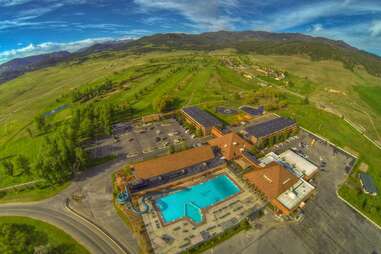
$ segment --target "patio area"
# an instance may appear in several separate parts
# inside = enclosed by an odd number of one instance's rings
[[[225,174],[230,178],[241,188],[241,192],[234,196],[222,202],[210,207],[206,210],[203,210],[204,222],[199,224],[195,224],[186,219],[181,219],[172,223],[164,225],[160,217],[160,212],[153,207],[152,201],[148,202],[150,207],[150,212],[143,215],[143,220],[149,237],[151,241],[152,246],[156,253],[178,253],[204,241],[206,241],[238,223],[249,214],[254,209],[262,206],[263,202],[247,186],[243,181],[231,172],[227,167],[213,174],[216,175]],[[194,185],[194,182],[189,182],[189,185]],[[139,206],[144,206],[141,202]]]

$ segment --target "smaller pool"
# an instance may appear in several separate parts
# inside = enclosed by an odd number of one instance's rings
[[[212,206],[240,192],[240,188],[226,175],[219,175],[204,182],[187,188],[183,190],[173,193],[156,200],[156,205],[160,211],[165,224],[187,217],[196,223],[201,223],[203,219],[202,209]]]

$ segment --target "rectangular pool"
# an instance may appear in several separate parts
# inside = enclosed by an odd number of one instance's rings
[[[199,223],[203,221],[202,209],[212,206],[240,192],[240,188],[226,175],[220,175],[203,182],[186,188],[163,197],[156,200],[156,205],[161,213],[164,223],[169,223],[186,217],[190,219],[195,223]]]

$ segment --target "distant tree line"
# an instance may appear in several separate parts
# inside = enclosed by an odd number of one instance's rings
[[[164,96],[160,96],[155,99],[152,104],[155,111],[162,113],[168,112],[177,108],[177,107],[180,103],[180,99],[176,97],[168,95],[162,95]]]
[[[25,155],[18,155],[12,158],[5,159],[0,162],[0,165],[7,176],[14,176],[23,174],[28,175],[35,175],[43,179],[52,184],[62,183],[68,180],[73,176],[75,172],[85,169],[88,164],[88,159],[86,151],[82,147],[83,142],[98,136],[110,135],[112,132],[112,127],[113,119],[117,118],[121,115],[132,115],[133,111],[129,105],[124,105],[100,104],[90,103],[73,110],[71,119],[63,125],[58,128],[55,134],[46,136],[40,149],[40,153],[34,161],[30,161]],[[41,131],[46,131],[48,127],[47,119],[43,115],[39,115],[35,119],[36,128]]]
[[[245,99],[246,103],[256,105],[263,105],[267,111],[280,109],[286,107],[288,103],[286,95],[278,90],[272,87],[268,87],[266,88],[262,88],[248,94]]]
[[[75,102],[79,101],[84,102],[96,97],[104,94],[112,90],[113,88],[113,84],[110,80],[106,80],[106,81],[99,85],[84,88],[80,89],[74,89],[71,93],[71,98],[73,102]]]

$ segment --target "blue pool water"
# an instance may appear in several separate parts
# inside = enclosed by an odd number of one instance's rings
[[[186,189],[173,193],[156,200],[156,205],[160,210],[163,219],[166,224],[182,218],[187,217],[196,223],[202,222],[203,216],[201,209],[209,207],[232,196],[240,191],[239,187],[228,177],[225,175],[220,175],[205,182],[189,187]]]

